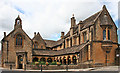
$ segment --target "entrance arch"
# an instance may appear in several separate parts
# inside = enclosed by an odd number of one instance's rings
[[[20,55],[18,57],[18,69],[22,69],[23,67],[23,63],[22,65],[23,61],[23,57],[24,56]]]

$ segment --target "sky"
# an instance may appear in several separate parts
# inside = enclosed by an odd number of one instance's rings
[[[34,32],[40,32],[41,36],[45,39],[53,40],[57,40],[61,38],[60,37],[62,30],[66,34],[70,28],[70,19],[72,16],[73,13],[76,19],[76,23],[77,23],[81,20],[84,20],[90,16],[94,14],[102,9],[103,5],[107,5],[106,6],[116,25],[118,28],[118,2],[119,0],[83,0],[0,0],[0,36],[0,40],[2,39],[4,34],[3,32],[7,32],[5,33],[9,34],[9,32],[13,30],[15,22],[15,17],[16,19],[19,14],[22,20],[22,27],[25,32],[31,37],[29,38],[33,38],[34,34]],[[120,38],[119,41],[120,43]],[[118,29],[120,29],[119,27]],[[118,34],[120,34],[119,32]]]

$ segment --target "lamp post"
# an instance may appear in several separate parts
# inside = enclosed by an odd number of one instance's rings
[[[118,54],[116,54],[117,59],[118,57],[118,67],[119,65],[119,55],[120,57],[119,52]]]

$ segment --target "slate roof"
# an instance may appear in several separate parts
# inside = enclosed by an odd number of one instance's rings
[[[57,56],[61,55],[70,54],[77,53],[78,52],[87,45],[90,43],[85,43],[77,46],[75,46],[71,47],[60,50],[55,51],[53,50],[39,49],[33,49],[33,56],[40,56],[38,55],[43,56]]]
[[[64,42],[64,39],[61,39],[57,41],[49,40],[44,40],[46,44],[46,47],[51,47],[51,48],[59,45],[63,43],[61,42]]]

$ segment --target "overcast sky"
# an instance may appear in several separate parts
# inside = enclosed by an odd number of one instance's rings
[[[83,20],[94,14],[102,9],[103,5],[107,5],[106,6],[112,17],[118,28],[118,0],[106,0],[106,2],[105,2],[102,0],[0,0],[0,36],[0,41],[3,37],[3,33],[4,31],[8,33],[13,30],[15,21],[15,19],[19,14],[22,20],[22,26],[24,30],[30,37],[31,38],[33,38],[34,34],[34,32],[40,32],[41,36],[45,39],[53,40],[57,40],[61,37],[60,36],[61,31],[64,31],[66,35],[67,32],[70,28],[70,19],[72,16],[72,14],[74,14],[76,19],[77,23],[81,20]]]

